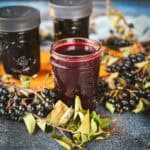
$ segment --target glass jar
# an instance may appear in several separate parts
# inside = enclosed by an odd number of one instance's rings
[[[72,37],[84,37],[88,38],[89,32],[89,17],[92,11],[92,4],[91,0],[54,0],[50,0],[50,15],[52,18],[54,22],[55,40],[58,40],[63,38]]]
[[[63,100],[66,104],[70,105],[74,105],[74,100],[76,95],[80,96],[83,107],[86,109],[94,110],[96,105],[95,104],[97,87],[97,83],[101,58],[100,55],[100,45],[98,42],[94,41],[84,38],[68,38],[56,42],[52,45],[51,50],[51,58],[52,68],[54,76],[56,88],[57,91],[60,96],[61,100]]]
[[[0,8],[0,52],[2,61],[5,71],[7,74],[11,74],[16,77],[17,77],[22,74],[23,75],[27,75],[32,76],[37,75],[40,69],[40,48],[39,33],[40,15],[39,11],[33,8],[24,6],[8,6],[10,7],[6,7]]]

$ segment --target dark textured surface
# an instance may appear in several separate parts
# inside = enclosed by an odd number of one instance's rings
[[[84,150],[150,150],[150,110],[145,112],[137,115],[129,113],[126,113],[120,116],[119,123],[118,123],[116,131],[110,138],[110,139],[102,141],[94,141],[86,144]],[[51,138],[49,133],[43,133],[40,131],[36,131],[38,132],[33,135],[28,135],[27,131],[23,123],[13,122],[14,121],[9,121],[3,118],[0,118],[0,150],[64,150]],[[101,115],[102,116],[112,116],[104,111],[105,110],[100,109],[98,111]],[[118,115],[113,115],[114,119]]]

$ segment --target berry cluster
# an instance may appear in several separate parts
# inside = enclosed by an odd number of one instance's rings
[[[123,59],[118,62],[113,64],[113,65],[107,67],[107,72],[112,72],[110,73],[117,72],[118,72],[120,76],[121,77],[125,79],[127,83],[132,84],[143,82],[144,77],[145,79],[144,75],[136,73],[137,69],[138,68],[134,65],[137,63],[141,62],[145,60],[146,54],[145,52],[139,52],[141,53],[131,55],[128,57]],[[149,80],[148,78],[147,80]]]
[[[32,113],[42,118],[47,116],[50,111],[52,110],[53,106],[53,105],[56,101],[58,98],[56,91],[54,90],[46,89],[46,87],[41,93],[40,91],[39,95],[36,95],[34,99],[31,103],[27,105],[27,111]]]
[[[126,47],[133,45],[133,42],[131,41],[124,40],[119,38],[115,36],[112,36],[104,40],[101,40],[101,43],[105,46],[106,46],[115,50],[119,50],[119,48]]]
[[[27,94],[25,94],[17,89],[13,87],[13,91],[11,87],[11,91],[7,86],[2,85],[0,85],[0,116],[4,116],[10,119],[15,120],[21,120],[25,113],[25,112],[29,112],[32,113],[38,117],[43,118],[47,116],[48,114],[52,109],[54,104],[58,98],[56,91],[51,89],[43,89],[43,91],[39,92],[36,93],[36,92],[31,93],[31,91],[28,93],[26,90],[25,93]]]
[[[136,54],[131,55],[128,57],[122,59],[115,63],[110,66],[107,66],[107,72],[112,73],[118,72],[118,74],[117,78],[113,79],[114,89],[112,89],[109,85],[108,80],[107,83],[105,79],[104,79],[98,82],[98,100],[101,97],[103,103],[105,106],[107,102],[111,103],[115,107],[115,111],[118,112],[131,111],[137,107],[137,105],[141,99],[145,99],[150,102],[150,87],[145,87],[145,83],[150,83],[150,74],[148,70],[144,69],[142,70],[137,67],[137,63],[142,63],[146,61],[149,54],[149,53],[148,49],[147,51]]]
[[[146,53],[142,52],[139,52],[141,53],[130,55],[130,56],[123,59],[116,63],[112,64],[112,65],[107,67],[107,72],[118,72],[122,74],[123,73],[128,72],[135,71],[136,67],[134,65],[139,62],[144,61]]]

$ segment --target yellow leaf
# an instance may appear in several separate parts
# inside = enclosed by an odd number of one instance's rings
[[[82,122],[81,123],[80,128],[79,126],[78,132],[80,132],[82,134],[89,134],[90,132],[90,115],[88,110],[84,117]]]
[[[75,101],[75,107],[74,120],[76,119],[79,114],[79,116],[80,117],[81,117],[80,119],[82,120],[82,116],[83,115],[79,113],[83,113],[84,111],[83,107],[82,106],[81,101],[79,96],[76,96]]]
[[[25,124],[30,135],[31,134],[34,132],[36,124],[36,120],[35,119],[31,113],[26,113],[24,117],[23,118]]]
[[[45,132],[46,126],[46,120],[38,119],[37,122],[38,127],[44,132]]]
[[[58,125],[61,118],[67,110],[68,109],[67,105],[62,102],[63,101],[59,101],[55,104],[54,108],[48,116],[49,119],[47,120],[48,122],[48,124],[50,124],[54,126],[57,126]]]
[[[74,111],[72,108],[68,108],[64,113],[60,119],[59,123],[57,124],[59,125],[63,125],[67,123],[73,115]]]

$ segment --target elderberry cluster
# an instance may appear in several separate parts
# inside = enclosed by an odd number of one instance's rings
[[[136,66],[136,64],[141,62],[145,61],[147,54],[148,56],[148,51],[144,51],[146,52],[141,52],[137,54],[130,55],[129,57],[124,58],[117,62],[107,67],[107,72],[113,73],[118,72],[119,74],[117,78],[115,79],[113,79],[114,89],[110,89],[105,80],[102,80],[98,82],[98,93],[99,97],[101,97],[103,101],[103,103],[105,106],[107,102],[111,103],[114,107],[116,112],[132,111],[132,110],[136,108],[138,104],[141,99],[145,99],[146,101],[150,101],[150,87],[144,87],[145,84],[150,82],[150,78],[148,74],[140,72]]]
[[[144,76],[140,74],[141,75],[137,74],[136,75],[137,66],[136,68],[135,64],[141,62],[145,60],[146,54],[145,52],[139,52],[141,53],[131,55],[128,57],[123,59],[116,63],[112,64],[112,65],[107,67],[107,72],[112,72],[110,73],[118,72],[120,77],[121,77],[125,79],[127,83],[132,84],[143,82]]]
[[[56,101],[57,100],[58,100],[57,92],[54,90],[46,89],[46,88],[41,92],[38,94],[42,97],[36,96],[35,96],[34,100],[29,104],[27,106],[27,111],[32,113],[42,118],[47,116],[50,111],[52,110],[53,106],[53,105]]]
[[[131,41],[121,39],[115,36],[111,36],[113,37],[110,37],[104,40],[101,40],[101,42],[103,45],[116,50],[119,50],[119,48],[126,47],[133,45],[133,42]]]
[[[21,99],[26,97],[24,96],[18,95],[18,97],[15,93],[9,92],[9,91],[6,87],[0,86],[0,116],[4,116],[13,120],[19,120],[21,116],[23,116],[26,110],[26,107],[25,106],[21,104]]]
[[[104,80],[102,80],[98,82],[98,99],[100,100],[102,99],[101,103],[105,106],[107,102],[112,103],[114,107],[116,112],[120,112],[131,111],[136,108],[137,104],[139,103],[140,97],[138,94],[139,93],[135,93],[131,94],[128,90],[124,89],[120,90],[120,91],[117,95],[113,94],[111,96],[111,91],[113,90],[109,89],[109,88],[107,84]]]
[[[43,91],[35,93],[28,93],[27,95],[20,92],[15,89],[12,93],[12,91],[9,91],[8,87],[6,87],[2,85],[0,85],[0,116],[4,116],[10,119],[20,121],[25,114],[25,112],[29,112],[38,117],[43,118],[47,116],[48,114],[52,109],[54,104],[58,98],[57,93],[55,90],[51,89],[43,89]]]
[[[122,74],[124,74],[126,72],[130,72],[134,73],[134,72],[137,68],[136,69],[135,64],[144,60],[146,55],[144,52],[139,52],[141,53],[131,55],[123,59],[116,63],[112,64],[112,65],[107,67],[107,72],[118,72]]]

